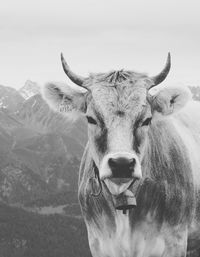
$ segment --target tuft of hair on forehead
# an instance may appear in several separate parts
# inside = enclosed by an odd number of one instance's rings
[[[90,81],[97,83],[106,83],[108,87],[109,86],[114,86],[119,83],[123,82],[127,80],[134,82],[135,81],[138,79],[143,78],[147,78],[147,74],[143,73],[139,73],[132,71],[127,71],[122,69],[122,70],[108,72],[108,73],[91,73],[88,79],[88,83],[92,82]]]

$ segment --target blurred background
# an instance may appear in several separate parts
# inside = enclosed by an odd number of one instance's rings
[[[87,128],[84,119],[72,124],[63,119],[60,115],[51,111],[40,95],[40,88],[46,81],[64,81],[71,84],[62,70],[60,59],[60,51],[64,53],[67,61],[75,72],[85,76],[91,72],[99,72],[122,68],[144,72],[155,75],[161,71],[165,63],[168,50],[172,56],[172,67],[169,75],[162,85],[181,84],[189,86],[195,100],[200,100],[200,80],[199,76],[200,64],[200,36],[199,1],[174,1],[170,0],[166,1],[100,0],[66,0],[4,1],[0,1],[0,156],[0,257],[86,257],[90,256],[87,240],[87,233],[82,219],[77,197],[78,170],[81,158],[87,139]]]

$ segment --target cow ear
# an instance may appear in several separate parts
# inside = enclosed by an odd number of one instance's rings
[[[184,107],[188,102],[188,101],[192,99],[192,97],[191,93],[189,89],[185,87],[186,88],[174,87],[169,87],[161,90],[155,95],[149,97],[153,112],[156,111],[161,113],[164,115],[169,115],[174,113],[178,111]]]
[[[42,95],[44,99],[54,111],[59,112],[63,114],[68,117],[73,119],[77,117],[77,114],[82,114],[86,112],[86,95],[87,91],[84,92],[78,89],[74,89],[71,87],[65,84],[59,83],[48,83],[43,87],[42,94]]]

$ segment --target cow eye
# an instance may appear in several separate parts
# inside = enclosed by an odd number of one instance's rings
[[[88,123],[95,125],[97,124],[96,120],[90,116],[86,116]]]
[[[146,118],[143,122],[141,126],[146,126],[150,125],[152,118],[150,117],[148,118]]]

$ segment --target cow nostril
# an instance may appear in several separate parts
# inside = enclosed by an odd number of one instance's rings
[[[108,161],[108,163],[111,169],[114,168],[116,168],[117,164],[117,163],[116,159],[112,158],[111,157]]]
[[[134,168],[134,167],[136,163],[136,161],[133,157],[131,160],[130,158],[129,164],[129,168]]]

